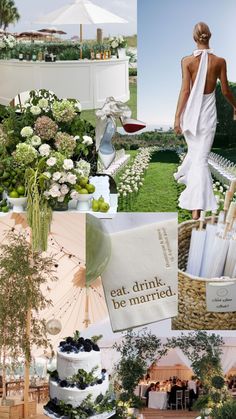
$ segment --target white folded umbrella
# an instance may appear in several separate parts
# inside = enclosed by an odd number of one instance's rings
[[[190,274],[195,276],[199,276],[200,274],[201,267],[203,254],[206,235],[206,231],[203,228],[204,221],[205,217],[205,212],[202,211],[201,213],[199,230],[193,229],[192,231],[190,245],[189,253],[186,272]]]
[[[201,267],[200,274],[201,277],[206,277],[209,263],[209,260],[211,256],[212,251],[212,247],[216,237],[217,231],[217,225],[209,224],[207,224],[206,229],[206,235],[203,254]]]
[[[229,276],[227,277],[233,278],[234,276],[234,272],[236,265],[236,236],[235,238],[230,240],[229,245],[226,261],[225,266],[224,272],[224,276]],[[236,275],[236,272],[235,273]]]

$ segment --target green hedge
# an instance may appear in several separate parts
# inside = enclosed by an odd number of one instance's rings
[[[216,130],[217,135],[221,135],[222,137],[216,137],[216,141],[222,142],[222,147],[227,147],[227,142],[229,146],[236,146],[236,121],[233,120],[233,109],[231,105],[227,101],[222,94],[221,89],[220,83],[218,83],[216,89],[216,94],[217,116],[218,121],[217,128],[217,132]],[[236,83],[230,83],[230,88],[236,98]],[[224,139],[222,134],[228,137],[228,139]]]

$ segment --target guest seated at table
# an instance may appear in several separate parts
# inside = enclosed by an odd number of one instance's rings
[[[155,383],[151,383],[149,387],[147,389],[145,394],[146,400],[146,405],[148,408],[149,396],[150,391],[155,391],[156,386]]]

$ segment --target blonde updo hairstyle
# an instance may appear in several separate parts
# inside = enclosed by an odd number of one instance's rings
[[[204,44],[208,44],[209,41],[211,37],[211,33],[209,28],[208,25],[203,22],[200,22],[195,25],[193,33],[194,42]]]

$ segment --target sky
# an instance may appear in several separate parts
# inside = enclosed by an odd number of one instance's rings
[[[138,117],[153,126],[163,125],[172,126],[181,82],[181,58],[192,53],[195,48],[195,44],[192,38],[193,26],[200,21],[204,21],[209,25],[212,33],[211,44],[215,54],[223,57],[227,60],[228,70],[228,77],[230,81],[236,82],[236,51],[235,47],[236,33],[235,17],[236,13],[236,0],[138,0],[138,67],[139,71],[138,86]]]
[[[132,35],[137,33],[137,0],[92,0],[95,4],[108,10],[127,20],[128,24],[99,25],[104,31],[104,36],[121,34],[124,35]],[[13,27],[9,27],[10,31],[19,32],[29,30],[35,30],[40,29],[39,25],[34,23],[38,18],[59,8],[72,2],[72,0],[41,0],[37,1],[33,0],[14,0],[21,16],[20,21]],[[59,27],[61,29],[68,33],[68,36],[78,35],[80,28],[75,25],[67,25]],[[92,25],[87,25],[84,29],[84,38],[96,38],[96,26]]]

